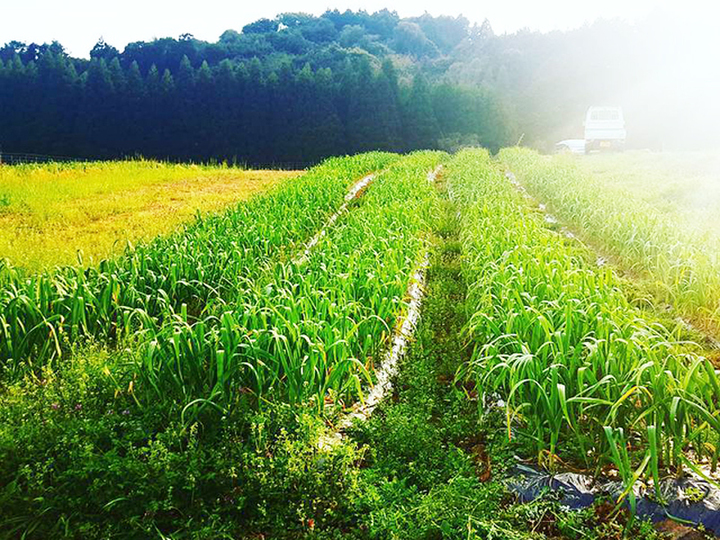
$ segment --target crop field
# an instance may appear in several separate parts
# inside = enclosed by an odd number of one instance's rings
[[[600,155],[577,161],[563,157],[547,157],[528,150],[508,149],[501,152],[499,158],[518,178],[533,196],[603,255],[642,282],[656,307],[678,312],[701,328],[716,334],[720,324],[720,239],[718,206],[714,204],[720,194],[720,175],[716,172],[717,161],[704,154],[670,155],[663,158],[641,153],[611,156]]]
[[[720,233],[720,158],[717,154],[701,152],[664,152],[628,151],[621,153],[610,153],[592,154],[583,159],[578,159],[574,162],[586,173],[602,181],[607,188],[615,189],[623,188],[668,214],[680,214],[691,224]]]
[[[467,304],[473,310],[467,329],[476,346],[467,369],[484,394],[497,391],[507,400],[508,430],[514,416],[521,416],[536,445],[538,461],[552,469],[561,456],[560,445],[567,444],[586,461],[586,467],[602,467],[603,461],[610,462],[619,472],[632,498],[631,484],[646,471],[658,489],[660,484],[659,462],[676,469],[688,461],[682,450],[693,448],[697,457],[707,456],[714,471],[717,457],[719,379],[712,363],[676,341],[671,332],[630,305],[620,282],[608,266],[597,268],[585,253],[545,226],[545,222],[530,210],[518,213],[522,196],[497,172],[475,181],[461,177],[456,190],[458,198],[468,205],[465,246],[471,292]],[[634,452],[645,455],[638,470],[626,452],[631,440]]]
[[[719,247],[710,229],[691,219],[690,202],[662,200],[672,188],[672,174],[659,174],[654,193],[644,190],[640,175],[624,184],[611,172],[642,156],[591,157],[581,162],[512,147],[493,157],[484,149],[398,154],[374,152],[330,159],[287,181],[268,176],[261,185],[176,228],[159,229],[101,260],[64,267],[0,268],[0,538],[495,539],[662,539],[652,523],[634,516],[643,497],[664,505],[669,480],[693,476],[713,481],[720,453],[720,378],[709,343],[717,319]],[[568,509],[556,493],[524,501],[507,484],[518,464],[548,473],[575,472],[620,486],[610,498],[583,509]],[[191,171],[211,184],[258,173],[209,168]],[[186,181],[187,168],[177,166],[157,185],[152,174],[135,179],[137,189]],[[75,197],[102,200],[130,187],[98,186]],[[374,389],[382,389],[372,414],[358,415]],[[404,351],[392,369],[387,365],[390,350]],[[419,323],[409,314],[420,305]],[[679,325],[681,315],[697,327]]]
[[[150,161],[130,161],[11,166],[0,166],[0,259],[8,259],[14,265],[33,270],[48,268],[58,265],[76,265],[91,266],[103,259],[122,252],[127,242],[149,240],[160,234],[166,234],[185,222],[192,220],[197,213],[217,211],[275,185],[281,180],[297,176],[297,172],[279,171],[254,171],[218,166],[175,165]]]

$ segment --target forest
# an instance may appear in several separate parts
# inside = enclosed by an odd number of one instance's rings
[[[543,33],[526,30],[497,36],[488,21],[477,25],[460,16],[402,18],[387,9],[374,13],[329,11],[320,16],[290,13],[248,24],[239,31],[227,29],[214,44],[187,35],[128,44],[122,52],[100,39],[87,58],[72,58],[57,41],[40,45],[12,41],[0,48],[0,146],[6,152],[26,152],[82,158],[104,159],[140,156],[179,161],[228,161],[252,165],[305,166],[328,156],[374,150],[399,151],[428,148],[452,151],[466,145],[481,145],[495,150],[518,141],[548,151],[557,140],[581,136],[583,114],[590,104],[619,104],[625,108],[629,146],[658,148],[708,143],[707,132],[714,132],[705,111],[690,110],[688,103],[712,103],[713,85],[692,84],[694,73],[683,73],[682,46],[667,39],[668,20],[650,20],[634,25],[620,21],[600,21],[572,31]],[[681,91],[655,95],[672,80],[686,82]],[[671,107],[675,112],[671,126],[663,111]],[[682,125],[704,126],[707,130],[682,130]]]

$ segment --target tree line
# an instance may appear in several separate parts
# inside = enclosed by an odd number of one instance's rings
[[[0,49],[0,140],[5,151],[20,151],[87,158],[114,158],[139,155],[172,160],[227,160],[254,164],[313,163],[325,157],[378,149],[404,152],[422,148],[452,147],[467,142],[497,148],[506,143],[508,136],[498,99],[488,89],[433,80],[422,70],[398,71],[388,49],[371,54],[351,45],[364,36],[366,46],[380,45],[379,37],[368,38],[368,30],[352,24],[349,32],[332,32],[316,18],[304,18],[301,24],[287,15],[278,21],[258,21],[238,32],[227,31],[215,45],[186,36],[129,45],[123,53],[101,41],[92,49],[89,61],[70,57],[59,43],[39,46],[12,42]],[[380,30],[388,12],[368,16]],[[321,43],[314,49],[297,29]],[[410,50],[412,45],[401,40],[399,46]],[[347,48],[340,48],[335,41],[342,39]]]
[[[472,143],[495,149],[522,140],[526,144],[548,151],[561,139],[582,137],[583,115],[590,105],[621,105],[625,111],[629,147],[693,148],[720,144],[717,126],[720,83],[710,49],[696,47],[713,27],[683,28],[676,20],[661,17],[632,24],[620,21],[600,21],[569,32],[495,34],[488,22],[472,24],[462,16],[400,18],[395,12],[384,10],[374,13],[329,11],[319,17],[291,12],[224,32],[215,43],[196,39],[191,35],[130,43],[121,51],[100,40],[85,59],[69,56],[60,43],[28,44],[12,41],[0,48],[0,145],[5,151],[41,153],[88,158],[114,158],[139,155],[174,160],[234,160],[254,165],[293,162],[312,163],[326,156],[372,150],[408,151],[419,148],[453,149]],[[668,38],[693,34],[694,41]]]
[[[387,60],[376,70],[367,57],[350,58],[338,73],[329,68],[313,69],[308,63],[298,70],[288,63],[268,72],[257,58],[247,63],[235,63],[226,59],[211,68],[205,59],[197,68],[183,55],[176,69],[165,68],[162,72],[153,63],[144,73],[135,60],[124,69],[117,56],[108,62],[103,58],[93,58],[80,75],[65,55],[47,51],[36,60],[24,64],[18,54],[0,66],[0,111],[4,149],[80,157],[109,158],[138,155],[181,160],[233,160],[255,164],[291,162],[314,162],[326,156],[377,149],[399,151],[436,147],[466,138],[492,147],[503,144],[502,122],[492,95],[480,89],[446,84],[430,84],[422,73],[415,76],[409,85],[401,86],[391,60]]]

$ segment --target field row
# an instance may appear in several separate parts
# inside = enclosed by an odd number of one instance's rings
[[[716,330],[720,321],[720,238],[717,231],[690,220],[679,211],[667,208],[667,204],[654,203],[646,197],[618,184],[610,185],[603,179],[587,173],[574,162],[540,155],[532,150],[514,148],[502,150],[497,158],[513,171],[532,195],[549,206],[554,214],[577,231],[586,239],[617,260],[625,267],[647,279],[659,301],[673,305],[686,315],[700,321],[706,321],[709,327]]]
[[[0,349],[5,377],[12,379],[58,359],[76,344],[92,339],[131,347],[136,388],[147,392],[147,398],[165,403],[168,411],[179,405],[188,421],[204,411],[224,410],[241,398],[257,404],[269,393],[296,403],[314,397],[318,406],[342,396],[358,397],[363,382],[371,383],[369,364],[402,308],[402,298],[430,227],[434,192],[424,176],[438,165],[442,153],[421,153],[401,159],[388,154],[368,154],[352,158],[331,160],[272,193],[239,205],[236,209],[201,221],[178,234],[135,248],[119,259],[105,261],[96,269],[59,271],[28,276],[6,268],[1,283]],[[383,169],[352,211],[327,231],[304,259],[296,257],[303,245],[341,203],[350,183],[362,175]]]
[[[58,357],[80,336],[112,341],[131,334],[140,326],[157,327],[185,308],[193,317],[203,313],[212,298],[219,302],[230,291],[235,292],[249,278],[261,272],[271,259],[292,255],[340,204],[351,182],[361,176],[384,166],[397,158],[389,154],[367,154],[355,158],[330,160],[295,181],[286,183],[269,194],[254,198],[218,215],[203,218],[181,231],[129,249],[120,257],[103,261],[96,267],[85,269],[70,267],[28,275],[21,269],[0,268],[0,360],[3,370],[17,373],[29,367],[36,367]]]
[[[599,471],[611,464],[619,473],[631,498],[633,484],[644,475],[651,477],[657,490],[665,472],[697,467],[687,457],[690,452],[699,463],[706,460],[714,470],[718,460],[720,380],[714,367],[707,359],[692,354],[692,347],[674,341],[671,332],[629,304],[621,283],[609,267],[597,268],[586,252],[560,234],[549,229],[544,219],[530,208],[485,152],[465,152],[449,165],[450,188],[462,211],[464,272],[469,285],[467,335],[474,345],[473,359],[460,374],[474,381],[480,394],[490,401],[494,395],[506,402],[508,436],[517,428],[533,444],[538,462],[554,471],[564,462],[576,463],[584,468]]]
[[[211,404],[226,407],[242,396],[259,401],[270,394],[292,403],[313,399],[320,409],[327,400],[360,396],[362,382],[371,383],[370,364],[393,327],[402,307],[403,297],[429,231],[434,201],[434,189],[424,178],[442,157],[436,153],[421,153],[404,158],[379,174],[357,207],[323,236],[305,260],[277,261],[256,279],[245,278],[246,289],[235,297],[229,295],[213,314],[193,324],[181,318],[152,335],[152,345],[142,357],[138,371],[157,392],[157,399],[181,400],[187,404],[197,400],[201,408]]]
[[[501,530],[512,539],[534,537],[510,518],[503,475],[517,454],[552,472],[570,469],[620,480],[632,508],[638,494],[651,492],[659,502],[667,477],[715,469],[720,455],[720,379],[714,365],[648,309],[635,307],[624,282],[610,265],[598,266],[591,251],[555,230],[502,173],[512,159],[522,180],[543,169],[524,164],[540,157],[518,150],[504,150],[500,160],[477,148],[451,156],[431,151],[401,156],[377,153],[333,159],[270,191],[88,269],[68,268],[34,274],[5,266],[0,274],[0,486],[0,525],[16,536],[51,537],[65,530],[89,537],[109,537],[126,526],[141,537],[154,532],[205,531],[197,537],[248,536],[368,538],[413,537],[412,525],[400,534],[400,523],[429,522],[428,534],[480,538]],[[394,377],[393,393],[370,418],[352,425],[336,445],[323,445],[342,411],[364,403],[367,389],[378,383],[377,362],[408,306],[408,285],[431,252],[420,332]],[[373,179],[351,198],[347,192],[370,174]]]

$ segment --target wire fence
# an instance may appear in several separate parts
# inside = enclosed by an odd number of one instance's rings
[[[58,156],[28,153],[10,153],[0,151],[0,165],[4,164],[9,165],[40,163],[65,162],[87,162],[92,160],[85,158]],[[233,159],[232,161],[224,161],[212,160],[205,162],[200,162],[207,164],[218,164],[227,163],[231,165],[254,169],[304,170],[317,164],[317,162],[305,161],[252,162]],[[170,162],[178,162],[175,160],[167,160]]]
[[[304,170],[312,167],[318,164],[318,162],[304,161],[293,161],[289,162],[273,162],[262,164],[255,165],[251,164],[248,166],[251,168],[261,168],[275,170],[273,169],[282,170]]]
[[[33,163],[67,162],[80,161],[88,161],[82,158],[75,158],[64,156],[54,156],[38,154],[24,153],[14,153],[0,152],[0,164],[7,164],[11,165]]]

